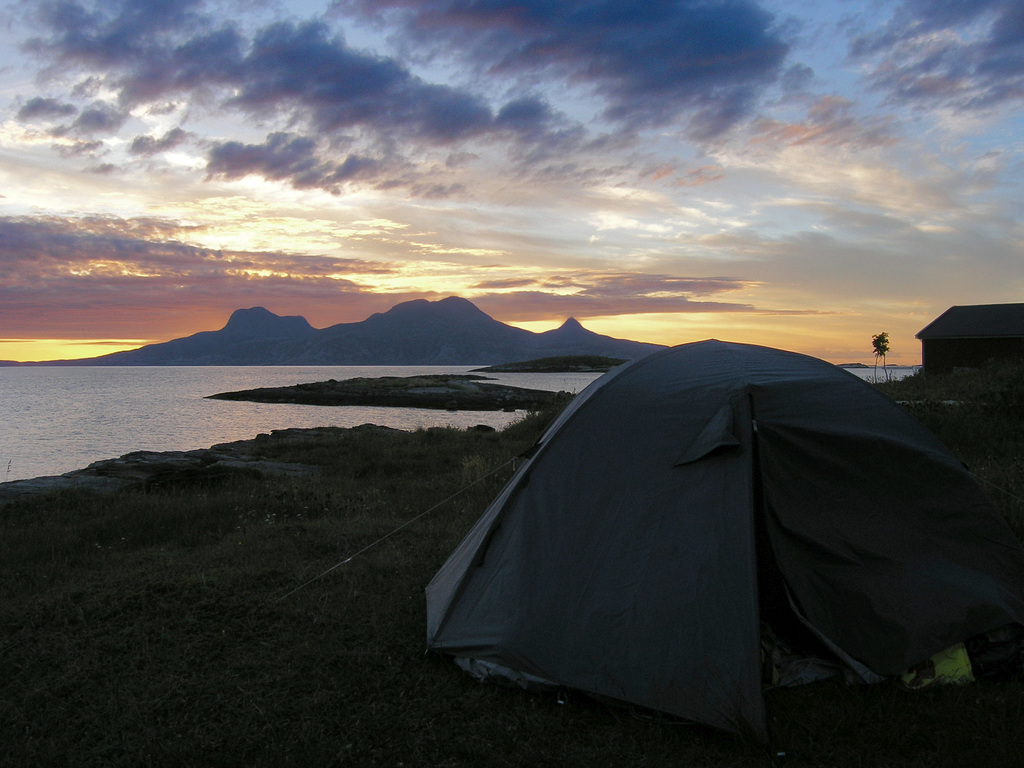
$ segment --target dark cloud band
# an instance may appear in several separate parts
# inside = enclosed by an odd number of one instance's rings
[[[874,87],[888,94],[891,102],[923,106],[945,105],[962,110],[984,110],[1003,104],[1024,100],[1024,6],[1017,0],[972,0],[966,3],[947,0],[908,0],[898,5],[888,23],[873,31],[852,39],[850,50],[853,59],[871,66],[869,78]]]
[[[375,19],[388,10],[404,26],[406,37],[426,45],[462,51],[475,65],[503,75],[545,73],[573,83],[585,83],[606,101],[605,117],[622,126],[634,128],[662,125],[682,117],[689,120],[693,135],[711,139],[750,114],[762,90],[778,79],[790,47],[773,28],[774,18],[755,3],[744,0],[693,1],[639,0],[488,0],[338,0],[338,9]]]

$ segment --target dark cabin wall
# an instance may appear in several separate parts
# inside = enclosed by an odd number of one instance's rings
[[[994,360],[1024,357],[1024,338],[1014,337],[1002,338],[976,338],[932,339],[922,340],[922,363],[925,371],[939,373],[949,371],[959,367],[980,367]]]

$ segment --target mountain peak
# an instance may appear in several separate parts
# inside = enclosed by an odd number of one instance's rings
[[[436,302],[437,307],[454,316],[466,318],[478,318],[483,317],[489,319],[493,319],[469,300],[458,296],[450,296]]]
[[[235,310],[221,332],[231,335],[272,337],[295,336],[305,335],[314,330],[302,316],[279,316],[263,307],[258,306],[253,308]]]
[[[577,320],[573,317],[569,317],[561,326],[546,333],[554,337],[570,341],[583,341],[598,336],[587,329]]]
[[[434,318],[441,317],[452,320],[464,321],[485,319],[496,322],[469,300],[456,296],[450,296],[433,302],[425,299],[417,299],[399,303],[386,312],[377,315],[406,318],[411,317]]]
[[[256,321],[256,322],[279,318],[279,316],[272,312],[261,306],[256,306],[245,309],[238,309],[232,312],[225,327],[235,324],[242,324]]]

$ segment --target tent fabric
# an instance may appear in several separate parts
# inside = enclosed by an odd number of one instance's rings
[[[1007,624],[1024,622],[1024,551],[973,479],[928,431],[896,404],[855,376],[821,360],[768,348],[707,340],[658,352],[605,375],[580,394],[542,436],[533,452],[427,586],[427,646],[495,674],[573,688],[765,739],[767,732],[762,685],[761,622],[790,623],[868,676],[897,674],[958,642]]]

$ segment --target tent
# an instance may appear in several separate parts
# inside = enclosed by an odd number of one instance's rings
[[[851,373],[815,358],[768,348],[712,340],[666,349],[610,372],[582,391],[546,431],[529,456],[426,588],[428,649],[449,655],[477,677],[581,690],[767,740],[764,688],[769,648],[841,665],[849,676],[866,681],[893,676],[968,638],[1024,621],[1024,550],[971,476],[932,434],[897,404]]]

